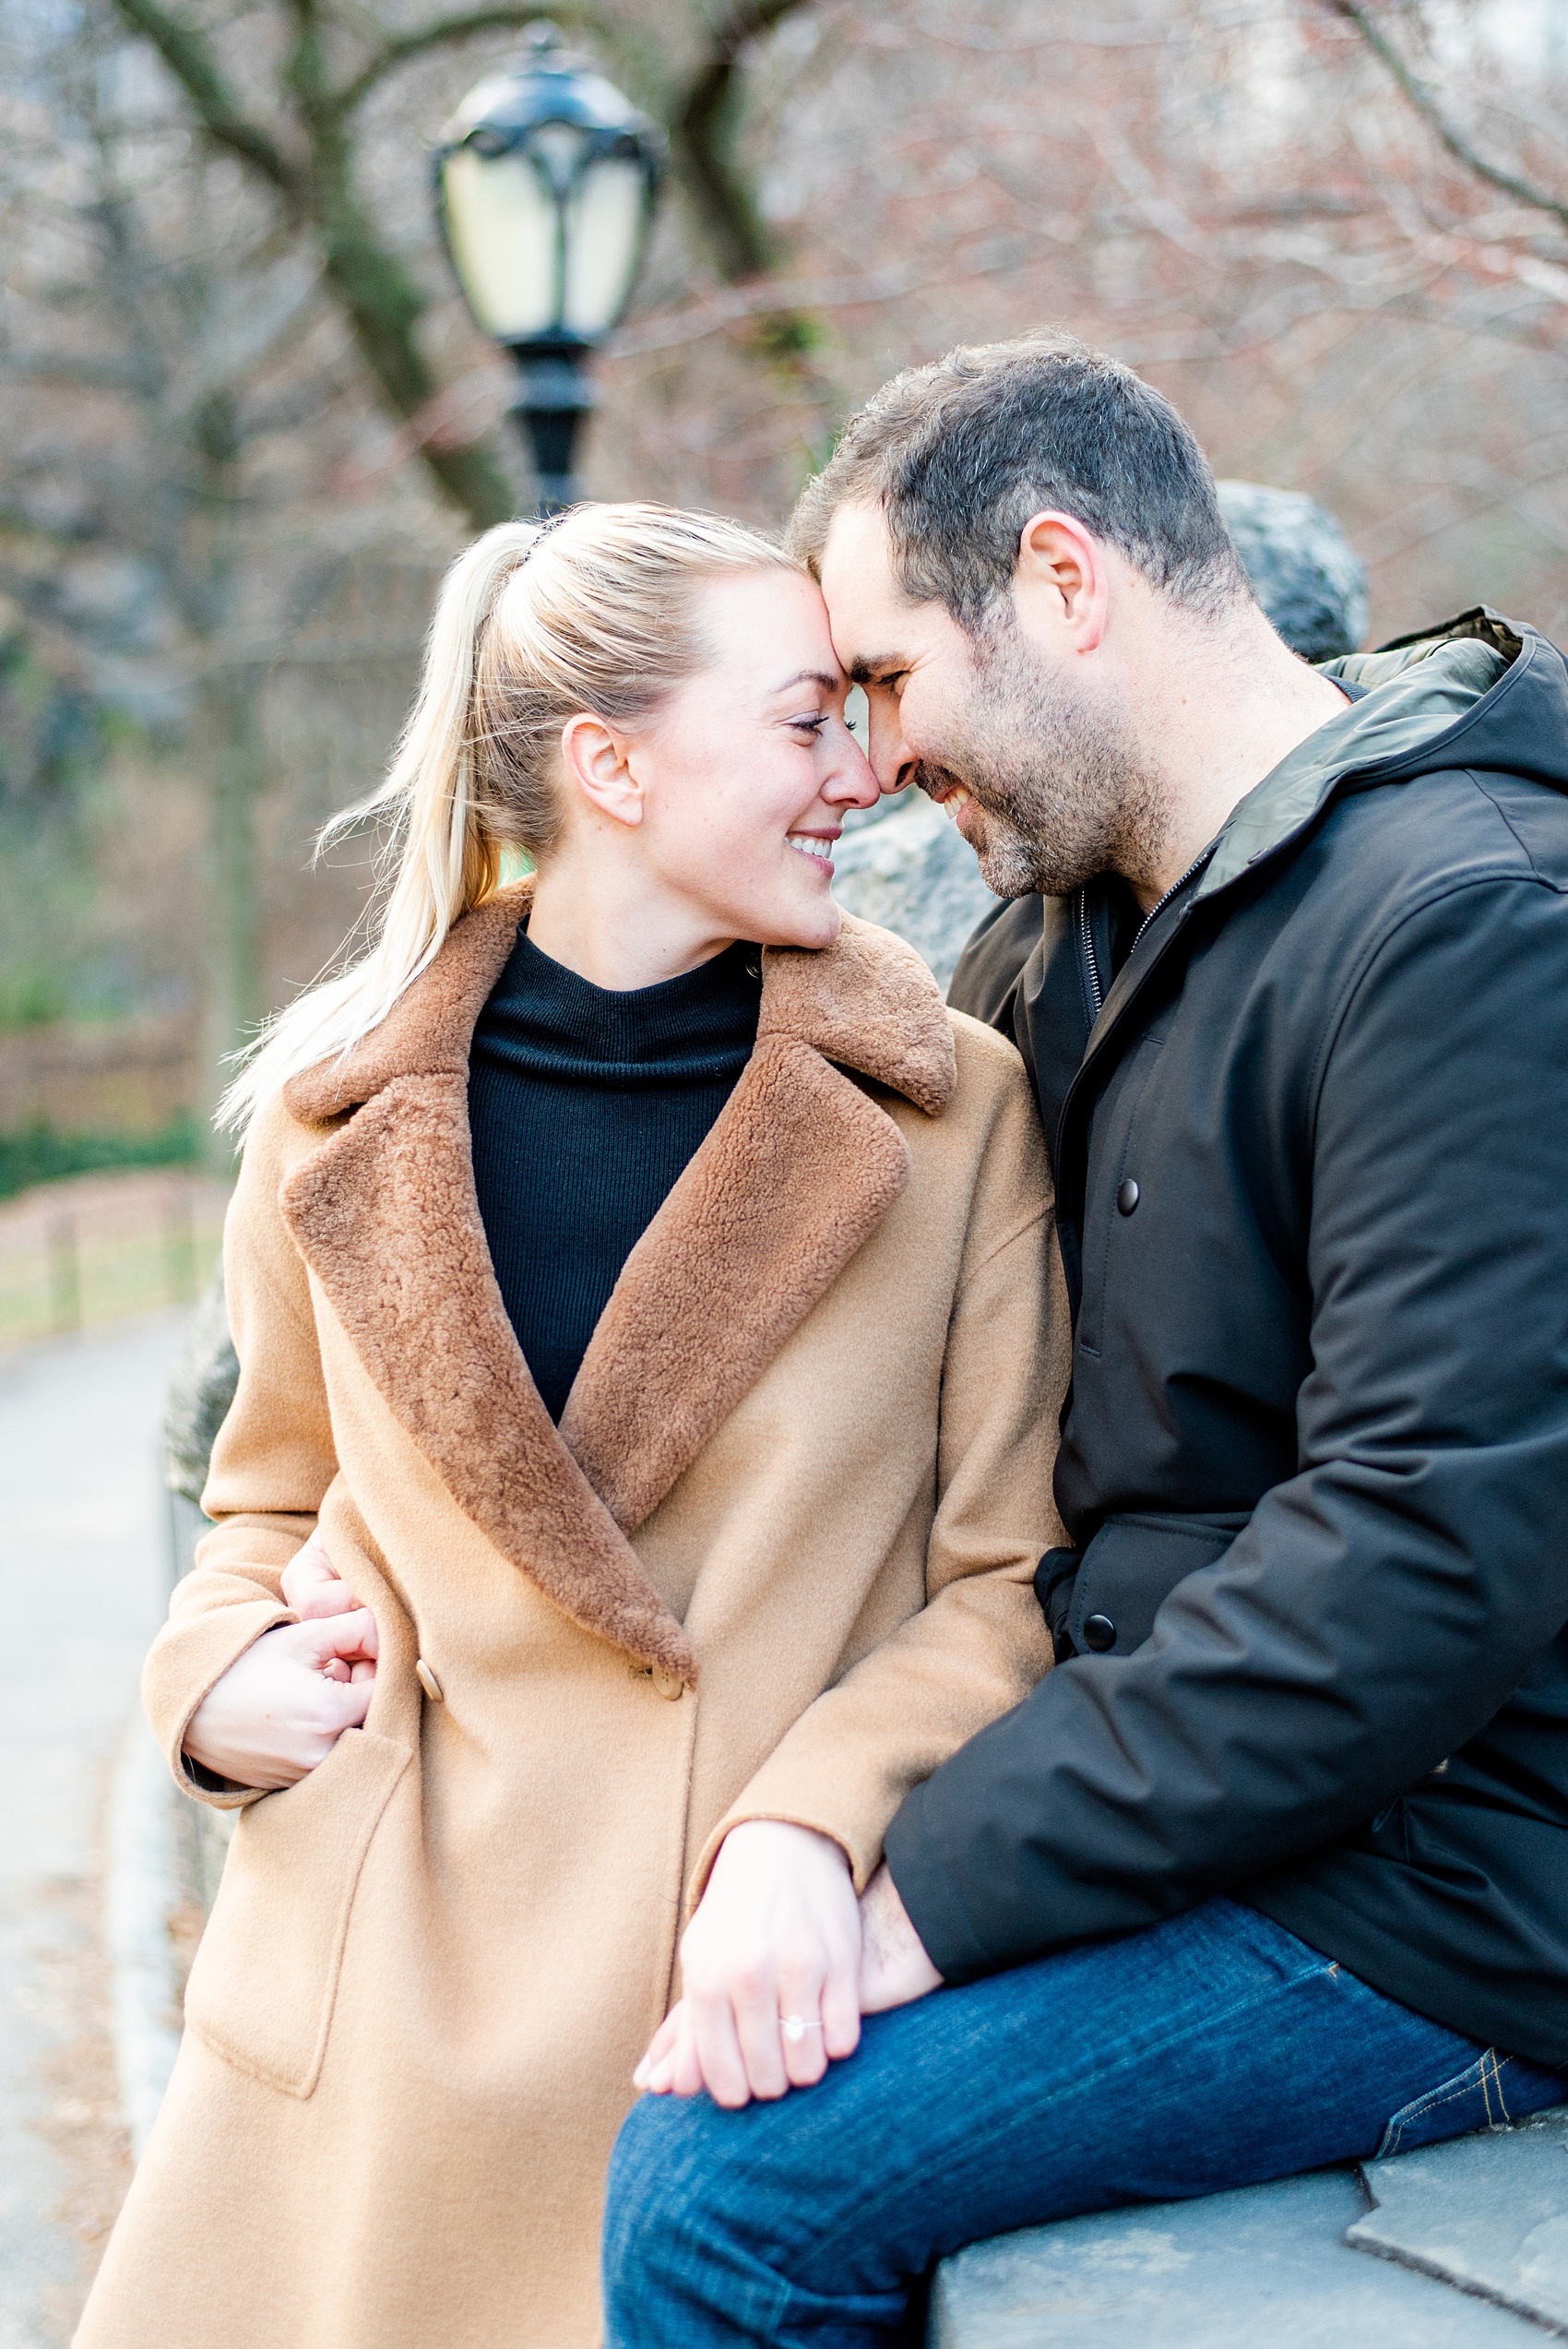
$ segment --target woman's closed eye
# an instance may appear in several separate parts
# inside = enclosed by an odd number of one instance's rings
[[[805,739],[815,741],[829,721],[830,713],[818,713],[808,716],[798,717],[788,721],[790,729],[797,732]]]

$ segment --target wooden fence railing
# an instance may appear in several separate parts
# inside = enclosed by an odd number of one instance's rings
[[[218,1259],[228,1187],[192,1170],[161,1169],[77,1178],[42,1186],[0,1205],[0,1351],[74,1332],[158,1307],[194,1301]]]

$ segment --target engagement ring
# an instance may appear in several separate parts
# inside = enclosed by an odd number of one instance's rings
[[[819,2018],[806,2018],[797,2015],[790,2015],[780,2019],[780,2027],[784,2037],[793,2044],[802,2041],[809,2029],[820,2029]]]

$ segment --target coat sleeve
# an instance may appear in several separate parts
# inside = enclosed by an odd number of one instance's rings
[[[1226,1555],[1177,1584],[1136,1651],[1074,1659],[912,1793],[888,1833],[888,1863],[914,1925],[944,1975],[963,1980],[1091,1938],[1141,1928],[1360,1829],[1483,1729],[1562,1627],[1562,1513],[1568,1480],[1568,914],[1556,888],[1536,880],[1479,876],[1406,913],[1347,978],[1302,1094],[1313,1200],[1303,1275],[1310,1287],[1312,1368],[1297,1396],[1298,1473],[1268,1491]]]
[[[691,1901],[698,1899],[725,1833],[743,1820],[766,1818],[811,1827],[840,1842],[861,1890],[880,1861],[885,1830],[907,1792],[978,1730],[1024,1698],[1050,1665],[1052,1651],[1031,1580],[1042,1551],[1063,1540],[1051,1491],[1067,1365],[1066,1301],[1055,1244],[1051,1193],[1034,1103],[1021,1066],[1010,1050],[996,1115],[980,1160],[943,1366],[936,1475],[937,1503],[927,1548],[926,1603],[806,1710],[707,1840],[693,1877]]]
[[[337,1466],[307,1274],[278,1207],[286,1113],[275,1106],[261,1112],[250,1138],[224,1232],[225,1286],[240,1372],[234,1401],[216,1439],[202,1507],[215,1526],[198,1545],[195,1568],[175,1588],[167,1622],[148,1655],[142,1700],[181,1789],[222,1808],[258,1799],[258,1792],[196,1782],[180,1750],[191,1718],[210,1688],[255,1640],[275,1626],[297,1619],[280,1597],[281,1571],[310,1534]]]

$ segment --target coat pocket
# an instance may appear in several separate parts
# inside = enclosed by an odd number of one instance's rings
[[[218,1896],[191,1972],[185,1997],[185,2021],[210,2049],[261,2082],[303,2099],[312,2094],[320,2074],[354,1893],[367,1850],[390,1797],[411,1758],[409,1748],[364,1730],[344,1731],[324,1762],[296,1784],[247,1807],[237,1822]]]

